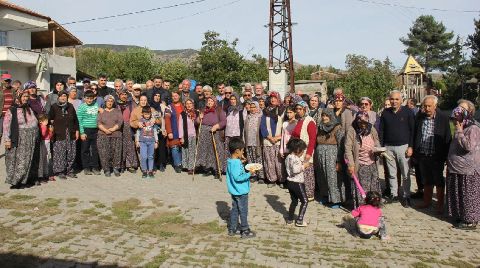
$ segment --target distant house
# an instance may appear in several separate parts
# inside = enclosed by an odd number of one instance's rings
[[[76,77],[76,61],[74,57],[68,57],[56,55],[56,47],[74,47],[83,43],[80,40],[51,18],[3,0],[0,0],[0,70],[11,74],[14,80],[19,80],[23,82],[30,80],[35,81],[41,90],[48,91],[53,88],[54,81],[61,79],[65,79],[70,76]]]

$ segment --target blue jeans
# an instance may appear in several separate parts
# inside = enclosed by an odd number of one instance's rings
[[[172,148],[171,149],[171,150],[173,162],[174,167],[180,166],[182,163],[182,155],[181,148],[180,146],[176,146]]]
[[[140,141],[140,162],[141,168],[143,172],[152,171],[154,167],[154,158],[155,142],[151,141],[146,141],[144,142]]]
[[[229,229],[234,232],[237,231],[238,225],[239,215],[240,217],[240,230],[243,231],[248,230],[249,228],[247,217],[248,217],[248,194],[244,194],[246,195],[232,195],[232,208],[230,214],[230,225]]]

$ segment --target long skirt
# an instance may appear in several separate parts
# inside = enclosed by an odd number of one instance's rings
[[[381,194],[381,188],[376,163],[369,165],[360,165],[357,173],[360,184],[366,193],[370,191],[375,191]],[[362,198],[360,193],[356,186],[356,185],[352,177],[351,184],[351,189],[353,199],[353,203],[355,208],[359,207],[362,204],[364,204],[364,199]]]
[[[197,162],[196,167],[202,167],[206,169],[215,169],[218,173],[217,165],[217,161],[215,155],[211,131],[212,126],[202,125],[201,131],[199,134],[198,143],[198,149]],[[214,134],[216,145],[217,152],[219,160],[219,166],[220,170],[223,169],[223,164],[225,161],[225,157],[224,144],[221,140],[219,133],[215,132]]]
[[[476,173],[473,175],[469,175],[453,174],[451,173],[447,175],[446,183],[447,189],[447,209],[449,216],[453,217],[467,223],[476,223],[480,221],[480,174]]]
[[[260,146],[248,146],[246,147],[247,161],[249,163],[258,163],[263,165],[262,150],[261,151],[262,147]],[[264,179],[265,177],[264,172],[265,168],[262,169],[256,172],[256,174],[259,179]]]
[[[30,128],[19,128],[19,134],[17,147],[6,150],[5,155],[6,172],[7,174],[6,183],[13,185],[27,184],[33,173],[37,174],[37,170],[33,170],[35,167],[34,162],[38,162],[37,160],[33,161],[33,157],[38,146],[39,137],[38,128],[37,126]]]
[[[316,175],[316,179],[318,186],[320,194],[320,198],[328,197],[328,202],[335,203],[340,203],[344,200],[345,194],[345,187],[343,177],[336,171],[336,167],[338,155],[337,145],[327,145],[321,144],[316,146],[315,155],[314,153],[316,159],[315,163]]]
[[[122,154],[121,165],[122,169],[131,168],[137,168],[139,164],[136,150],[132,135],[131,128],[128,122],[124,122],[123,126],[122,135]]]
[[[196,137],[194,136],[192,137],[188,137],[188,146],[186,147],[182,147],[182,167],[188,170],[193,170],[194,168],[195,151],[196,145]]]
[[[315,180],[314,167],[311,165],[304,170],[304,180],[305,188],[307,196],[308,199],[314,198],[315,188]]]
[[[58,140],[54,142],[53,149],[53,172],[55,175],[62,174],[69,174],[73,172],[74,164],[76,159],[77,145],[75,140],[71,140],[67,128],[66,133],[66,140]]]
[[[280,155],[280,145],[275,145],[273,146],[263,146],[264,172],[265,170],[266,179],[270,182],[274,183],[275,182],[279,182],[281,183],[285,181],[286,177],[283,171],[282,163],[284,160]]]
[[[105,135],[98,135],[97,142],[97,146],[101,165],[104,171],[110,171],[111,168],[120,169],[122,161],[122,148],[122,141],[121,137],[109,137]]]
[[[38,176],[41,178],[47,178],[51,176],[52,174],[52,156],[51,151],[50,140],[41,140],[40,143],[40,152],[39,165]]]

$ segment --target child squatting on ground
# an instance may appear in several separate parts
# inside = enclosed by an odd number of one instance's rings
[[[365,204],[353,210],[350,215],[344,216],[344,225],[348,222],[352,220],[352,216],[355,221],[355,229],[356,233],[362,238],[366,239],[370,239],[374,235],[379,236],[382,240],[386,240],[390,239],[386,231],[386,226],[382,212],[381,208],[382,204],[381,197],[380,193],[374,191],[370,191],[366,193]]]
[[[228,233],[231,237],[237,234],[241,234],[241,238],[248,238],[255,237],[255,233],[251,231],[248,222],[248,196],[250,189],[250,177],[256,172],[253,170],[246,172],[242,162],[247,160],[243,157],[244,153],[245,144],[241,139],[236,137],[231,139],[228,145],[231,156],[227,161],[226,174],[227,187],[232,199],[232,208],[230,214],[230,223]],[[240,216],[240,228],[238,228],[238,222]]]
[[[298,204],[299,199],[301,203],[299,213],[295,223],[296,227],[306,227],[307,225],[304,218],[308,204],[308,200],[305,188],[304,179],[304,171],[310,164],[309,162],[303,163],[301,157],[308,146],[306,144],[303,140],[296,138],[291,138],[287,144],[287,148],[290,153],[286,158],[285,163],[287,174],[287,187],[289,191],[291,199],[291,203],[289,208],[289,212],[287,221],[287,225],[293,224],[295,211]]]
[[[154,153],[158,146],[158,138],[157,131],[158,127],[155,123],[155,119],[152,116],[151,108],[148,106],[142,107],[142,118],[139,120],[143,127],[138,129],[135,136],[135,140],[137,148],[140,148],[140,163],[142,171],[142,178],[153,178],[154,158]]]

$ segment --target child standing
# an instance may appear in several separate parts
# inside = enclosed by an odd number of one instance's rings
[[[356,220],[356,226],[357,232],[361,238],[368,239],[373,235],[378,235],[383,240],[387,240],[391,237],[387,236],[385,223],[381,208],[382,205],[381,200],[381,196],[379,192],[373,191],[368,191],[365,200],[365,204],[352,211],[351,214]]]
[[[308,204],[308,200],[305,188],[304,179],[304,170],[311,164],[308,162],[304,163],[301,159],[302,156],[307,147],[306,143],[302,140],[297,138],[291,138],[287,144],[287,148],[290,153],[286,158],[285,163],[287,174],[287,186],[290,194],[291,200],[287,222],[288,225],[293,224],[295,210],[298,204],[299,199],[301,203],[299,213],[295,223],[296,227],[306,227],[307,225],[304,218]]]
[[[92,90],[87,90],[84,94],[84,102],[78,107],[77,115],[82,143],[81,141],[81,157],[85,175],[92,175],[92,171],[96,175],[100,175],[98,150],[97,147],[97,139],[98,129],[97,120],[99,108],[98,104],[94,102],[95,94]]]
[[[39,122],[39,128],[41,132],[40,155],[39,173],[38,176],[41,180],[46,181],[47,179],[51,181],[55,180],[52,174],[51,150],[50,143],[53,136],[53,130],[48,125],[48,118],[45,114],[40,115],[38,120]]]
[[[241,238],[248,238],[255,237],[255,233],[251,231],[248,222],[248,194],[250,190],[250,176],[256,171],[245,172],[245,170],[242,162],[245,145],[243,141],[237,137],[233,137],[228,144],[231,157],[227,160],[226,177],[228,190],[232,198],[232,208],[230,214],[230,224],[228,232],[230,236],[236,235],[240,231]],[[238,222],[240,216],[240,229],[238,229]]]
[[[138,128],[135,136],[135,140],[137,148],[140,148],[140,161],[142,172],[142,178],[153,178],[154,158],[154,153],[156,148],[158,148],[158,134],[157,136],[158,127],[155,123],[155,119],[152,116],[151,108],[148,106],[142,107],[142,117],[139,121],[143,126],[142,128]]]

